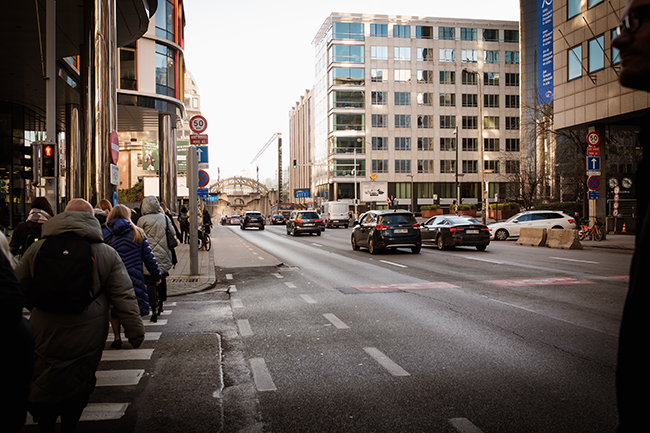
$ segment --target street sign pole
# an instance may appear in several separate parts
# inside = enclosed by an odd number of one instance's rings
[[[198,226],[197,219],[198,215],[197,208],[198,166],[198,159],[195,145],[190,145],[188,150],[187,161],[187,184],[189,192],[189,211],[190,233],[190,275],[198,275]]]

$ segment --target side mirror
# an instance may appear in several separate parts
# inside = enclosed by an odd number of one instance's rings
[[[357,220],[354,220],[353,222],[353,226],[356,226],[360,224],[361,223]]]

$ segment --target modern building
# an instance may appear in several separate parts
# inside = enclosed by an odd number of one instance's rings
[[[460,197],[463,203],[478,203],[481,199],[482,179],[491,200],[518,195],[520,165],[519,26],[517,22],[358,14],[333,13],[326,19],[313,40],[316,50],[314,87],[310,94],[310,145],[290,157],[310,166],[315,205],[328,200],[359,200],[359,212],[366,208],[387,206],[387,198],[402,207],[452,203],[458,196],[457,178],[460,182]],[[291,131],[305,141],[308,135],[292,127]],[[303,110],[301,101],[293,111]]]
[[[303,95],[290,112],[290,133],[289,154],[291,159],[290,163],[289,188],[289,201],[295,203],[305,205],[309,203],[313,203],[313,197],[311,197],[313,161],[312,153],[313,149],[312,120],[311,116],[312,112],[311,108],[312,104],[311,91],[307,89]],[[309,195],[303,194],[299,192],[309,190]],[[302,197],[296,197],[297,194]]]

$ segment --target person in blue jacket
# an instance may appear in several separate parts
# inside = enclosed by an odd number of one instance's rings
[[[161,281],[162,276],[155,258],[142,229],[133,224],[130,218],[131,212],[128,207],[118,204],[108,213],[106,224],[102,231],[105,242],[116,250],[124,263],[132,282],[141,316],[149,315],[149,306],[147,290],[143,270],[143,262],[149,272],[155,279],[158,285]],[[111,314],[110,321],[116,338],[110,347],[121,350],[122,342],[120,336],[120,323],[118,318]]]

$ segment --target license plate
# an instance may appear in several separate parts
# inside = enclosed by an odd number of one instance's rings
[[[307,223],[303,225],[307,226],[314,226],[314,224],[312,223]]]
[[[479,230],[466,230],[466,233],[469,234],[478,234],[479,232]]]
[[[394,229],[394,233],[399,234],[401,234],[408,233],[408,229]]]

